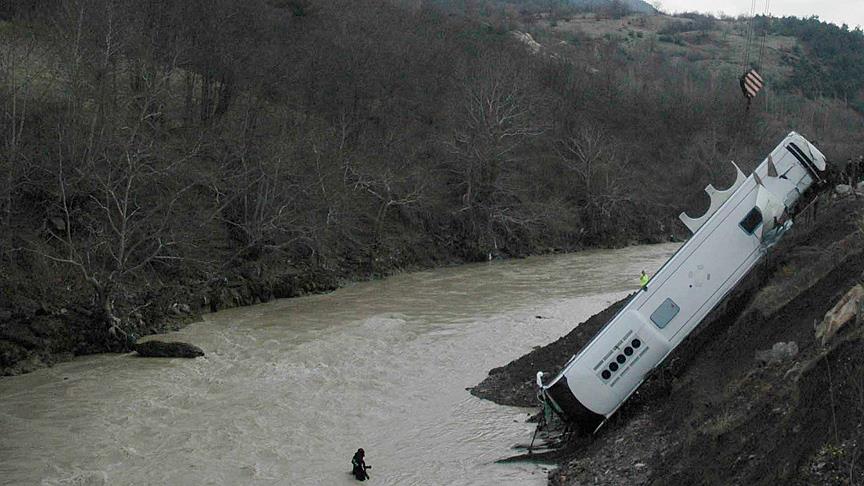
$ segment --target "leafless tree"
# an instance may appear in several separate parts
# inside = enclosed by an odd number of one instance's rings
[[[121,5],[108,2],[98,11],[98,2],[65,0],[55,18],[57,57],[63,60],[66,71],[53,80],[65,95],[62,115],[56,120],[49,149],[53,157],[41,160],[41,173],[50,197],[45,230],[47,241],[34,237],[27,248],[47,259],[74,267],[93,290],[94,303],[110,333],[124,332],[114,308],[115,297],[126,292],[126,286],[155,266],[169,264],[183,259],[178,244],[176,209],[193,184],[185,170],[199,148],[194,144],[176,152],[157,143],[158,121],[174,72],[173,60],[169,59],[142,79],[131,74],[130,88],[117,81],[130,73],[127,47],[129,19]]]
[[[15,214],[21,212],[20,202],[21,191],[32,182],[39,150],[34,151],[34,132],[38,132],[44,123],[40,111],[44,106],[51,88],[44,80],[50,78],[55,59],[43,41],[32,30],[12,28],[6,31],[0,40],[0,182],[0,226],[8,226]]]
[[[388,210],[392,208],[405,208],[417,205],[422,200],[426,186],[425,178],[410,174],[397,173],[393,168],[387,167],[377,173],[370,173],[349,165],[346,168],[346,174],[353,183],[354,191],[361,191],[370,195],[377,201],[378,207],[374,217],[374,241],[380,241],[383,235],[383,229]]]
[[[234,141],[231,157],[222,164],[221,170],[208,184],[215,200],[213,216],[228,228],[240,245],[237,255],[251,251],[256,254],[262,250],[284,250],[308,236],[303,225],[302,216],[298,210],[303,194],[297,165],[293,159],[290,134],[286,134],[264,146],[255,143],[258,123],[255,104],[251,104],[244,110],[241,122],[241,137]]]
[[[508,171],[513,171],[518,160],[517,151],[527,140],[544,132],[545,128],[542,118],[538,119],[534,110],[538,109],[539,99],[531,90],[527,66],[515,64],[503,56],[493,55],[485,59],[467,81],[462,98],[457,99],[458,124],[445,143],[456,160],[451,169],[457,178],[462,204],[460,211],[470,213],[475,233],[479,233],[482,238],[493,239],[490,215],[495,213],[500,221],[508,211],[501,205],[506,205],[507,187],[502,184]]]
[[[591,126],[584,126],[560,140],[557,145],[558,154],[565,167],[574,175],[579,189],[578,197],[580,208],[596,226],[600,220],[608,220],[616,209],[632,198],[624,186],[627,175],[627,163],[626,156],[622,155],[602,128]]]
[[[173,214],[180,200],[189,187],[176,184],[185,160],[177,160],[160,166],[142,146],[115,157],[108,155],[98,160],[93,172],[85,172],[68,167],[61,162],[56,175],[57,198],[54,210],[61,221],[47,225],[48,241],[45,245],[35,242],[30,249],[50,260],[70,265],[77,270],[94,291],[94,301],[106,322],[108,331],[119,332],[120,319],[114,313],[114,299],[131,277],[154,264],[173,261],[182,258],[173,250],[177,242],[172,232]]]

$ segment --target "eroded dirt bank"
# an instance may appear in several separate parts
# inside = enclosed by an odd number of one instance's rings
[[[316,268],[301,269],[273,267],[260,264],[231,269],[218,278],[198,279],[183,279],[171,284],[124,294],[115,303],[118,314],[124,316],[121,326],[125,331],[140,336],[176,330],[188,323],[199,319],[202,314],[228,308],[256,304],[275,299],[329,291],[338,287],[345,280],[340,273]],[[76,293],[73,288],[64,296],[39,299],[28,295],[15,299],[15,305],[0,306],[0,376],[21,374],[81,355],[128,350],[121,336],[113,336],[105,332],[104,324],[96,317],[93,304],[84,293]]]
[[[814,326],[864,274],[864,257],[860,224],[864,202],[847,198],[821,210],[811,222],[799,217],[796,227],[745,280],[642,386],[623,408],[590,440],[573,438],[551,458],[561,466],[549,476],[549,484],[864,484],[862,453],[864,442],[864,329],[854,321],[824,346],[814,338]],[[476,395],[507,405],[535,406],[533,378],[537,370],[556,371],[597,332],[624,302],[619,302],[582,324],[557,341],[490,372],[489,377],[471,391]],[[796,342],[797,355],[766,364],[755,356],[779,342]]]
[[[145,279],[118,295],[114,303],[115,312],[121,319],[120,328],[139,337],[176,330],[208,313],[228,308],[253,305],[272,300],[332,291],[350,282],[386,277],[397,273],[471,263],[455,255],[416,247],[415,254],[406,256],[405,260],[380,262],[378,267],[372,267],[367,260],[337,261],[319,265],[296,263],[273,257],[222,268],[219,274],[201,273],[166,275]],[[120,335],[113,336],[106,332],[105,323],[100,319],[91,295],[85,290],[68,282],[43,282],[38,279],[20,277],[5,280],[0,276],[0,370],[0,376],[21,374],[81,355],[108,352],[124,352],[130,350]],[[652,235],[626,243],[635,244],[659,243],[668,240],[669,236]],[[497,254],[497,258],[521,258],[526,254]],[[609,243],[608,248],[628,245]],[[562,249],[547,249],[551,254]]]

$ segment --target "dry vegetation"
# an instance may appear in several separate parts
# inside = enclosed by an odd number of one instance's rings
[[[244,302],[296,294],[297,281],[378,276],[400,268],[666,239],[682,231],[672,215],[700,201],[699,189],[711,181],[720,187],[729,180],[728,159],[736,159],[745,170],[791,127],[820,142],[830,156],[845,157],[861,150],[860,117],[840,102],[769,90],[746,115],[733,70],[705,68],[713,60],[729,62],[722,30],[676,45],[653,40],[654,17],[596,21],[594,25],[622,25],[623,38],[550,31],[512,8],[450,10],[424,2],[275,0],[268,1],[28,0],[0,7],[0,272],[2,276],[0,362],[4,367],[47,346],[32,326],[36,316],[57,316],[75,308],[88,343],[57,348],[80,353],[112,349],[113,336],[154,331],[172,303],[240,279],[256,289]],[[531,30],[544,46],[537,54],[509,33],[515,27]],[[218,308],[208,296],[197,308]]]

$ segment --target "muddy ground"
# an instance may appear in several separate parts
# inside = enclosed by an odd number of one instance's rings
[[[793,231],[771,251],[769,255],[643,385],[635,395],[591,438],[568,437],[559,450],[533,458],[560,465],[548,476],[551,485],[619,484],[864,484],[864,331],[859,321],[846,326],[838,336],[824,346],[815,339],[814,326],[864,274],[864,244],[859,227],[864,209],[862,199],[824,200],[816,217],[800,215]],[[471,391],[476,395],[506,405],[535,406],[534,377],[538,370],[555,372],[603,326],[624,301],[587,320],[561,339],[490,372],[489,377]],[[769,365],[756,360],[757,351],[770,349],[775,343],[794,341],[800,350],[796,356]],[[541,438],[553,441],[562,429],[551,425]]]

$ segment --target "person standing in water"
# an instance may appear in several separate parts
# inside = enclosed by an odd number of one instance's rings
[[[648,274],[647,274],[645,270],[643,270],[640,277],[640,286],[643,290],[647,290],[647,285],[650,280],[650,278]]]
[[[359,448],[352,458],[352,472],[357,480],[364,481],[370,477],[366,471],[372,467],[365,464],[365,451],[361,448]]]

